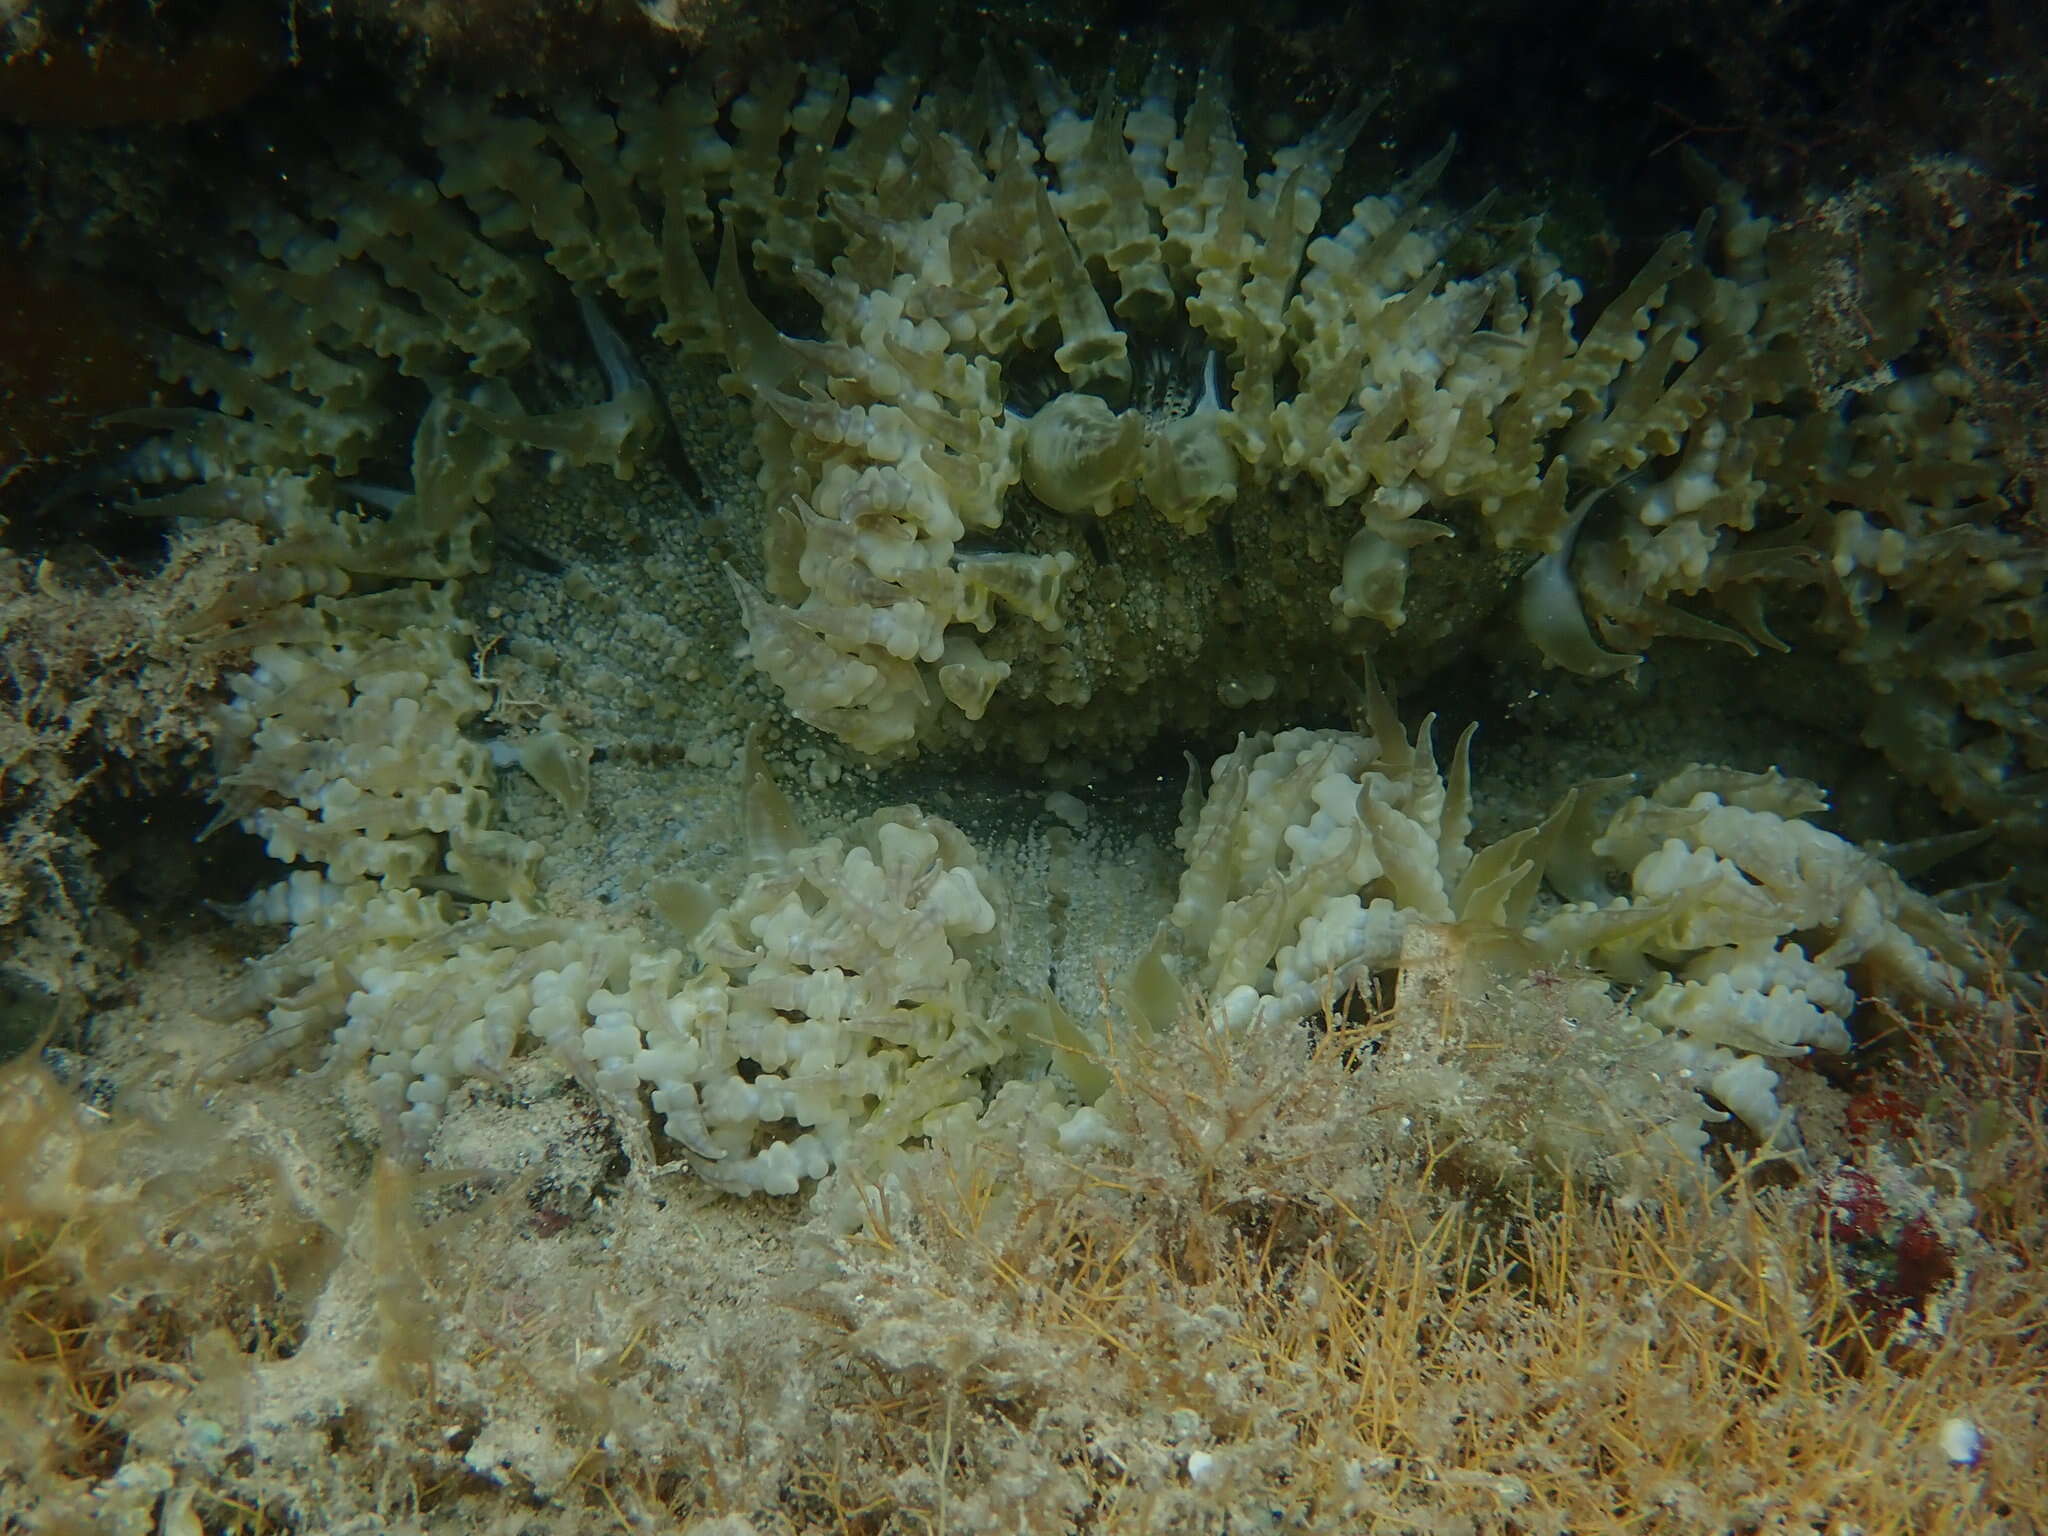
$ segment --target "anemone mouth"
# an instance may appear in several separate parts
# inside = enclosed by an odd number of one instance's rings
[[[1219,408],[1224,359],[1206,337],[1191,327],[1182,327],[1174,334],[1135,338],[1132,349],[1133,383],[1130,405],[1156,423],[1163,423],[1208,408]]]
[[[1015,416],[1030,417],[1063,393],[1086,393],[1100,398],[1114,410],[1133,410],[1154,424],[1164,423],[1220,401],[1220,390],[1226,375],[1226,361],[1207,336],[1183,321],[1161,329],[1129,329],[1124,331],[1130,368],[1129,382],[1102,375],[1084,383],[1071,380],[1059,367],[1050,348],[1036,348],[1005,361],[1003,379],[1006,408]]]
[[[1098,380],[1069,387],[1047,358],[1033,358],[1018,370],[1009,394],[1011,412],[1026,419],[1022,474],[1024,487],[1044,505],[1059,513],[1103,515],[1139,500],[1177,525],[1203,521],[1212,507],[1236,498],[1239,465],[1221,428],[1223,356],[1193,327],[1179,327],[1173,334],[1139,333],[1130,337],[1130,381]]]

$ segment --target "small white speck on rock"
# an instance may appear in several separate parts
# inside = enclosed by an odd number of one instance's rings
[[[1938,1431],[1938,1439],[1943,1453],[1949,1462],[1958,1466],[1975,1466],[1981,1457],[1983,1441],[1982,1433],[1971,1420],[1959,1417],[1950,1417],[1942,1423]]]

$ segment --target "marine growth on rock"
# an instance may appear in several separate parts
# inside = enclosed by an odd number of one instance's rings
[[[639,1164],[686,1163],[728,1189],[790,1191],[866,1148],[926,1144],[971,1124],[1002,1083],[1088,1078],[1086,1033],[1000,968],[1000,886],[957,826],[902,805],[812,841],[748,754],[749,868],[724,899],[672,871],[629,893],[646,923],[551,897],[546,837],[504,822],[498,773],[519,766],[572,818],[603,807],[607,783],[574,719],[519,717],[479,646],[508,560],[537,572],[569,631],[609,626],[622,659],[584,711],[670,719],[708,666],[681,627],[717,607],[788,714],[841,743],[846,762],[982,752],[1006,761],[1127,755],[1159,737],[1249,729],[1184,815],[1182,894],[1148,959],[1213,1001],[1216,1028],[1289,1021],[1383,975],[1439,976],[1412,947],[1439,930],[1510,935],[1487,952],[1582,967],[1631,1040],[1693,1084],[1658,1112],[1696,1147],[1701,1088],[1768,1137],[1783,1125],[1766,1060],[1844,1046],[1858,997],[1957,1007],[1972,997],[1963,932],[1869,855],[1801,820],[1824,800],[1794,780],[1699,768],[1593,824],[1591,791],[1537,827],[1475,852],[1465,743],[1446,779],[1374,689],[1370,736],[1273,728],[1328,713],[1364,663],[1417,679],[1512,615],[1547,662],[1621,686],[1653,645],[1820,646],[1861,679],[1869,740],[1951,811],[2018,839],[2041,837],[2043,562],[1983,517],[1998,484],[1959,378],[1902,371],[1920,325],[1909,281],[1888,297],[1857,378],[1827,377],[1800,321],[1832,258],[1820,234],[1755,217],[1732,186],[1591,316],[1537,229],[1433,201],[1448,149],[1397,183],[1331,205],[1363,107],[1257,157],[1238,139],[1221,74],[1155,65],[1128,97],[1034,67],[963,90],[888,72],[859,90],[831,67],[778,68],[728,98],[697,77],[529,109],[452,95],[424,107],[418,146],[363,141],[239,218],[164,366],[207,405],[152,416],[169,430],[134,456],[155,516],[250,522],[268,542],[200,623],[252,655],[225,715],[222,801],[294,874],[249,907],[291,931],[249,993],[280,1046],[315,1038],[366,1066],[398,1131],[425,1139],[455,1088],[544,1047],[614,1113]],[[690,444],[708,379],[744,409],[754,456],[722,562],[613,549],[636,583],[622,598],[525,537],[542,512],[494,513],[504,485],[538,506],[586,469],[630,483]],[[515,664],[547,648],[511,634]]]

